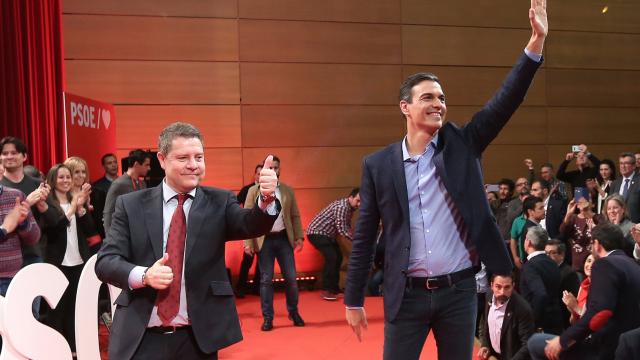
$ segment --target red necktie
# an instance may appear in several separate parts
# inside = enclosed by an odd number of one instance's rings
[[[188,196],[187,194],[178,194],[178,204],[172,217],[170,225],[166,248],[166,252],[170,255],[166,265],[172,269],[173,275],[173,280],[168,288],[158,292],[156,303],[158,310],[157,312],[162,322],[163,326],[168,326],[178,313],[180,300],[181,285],[186,232],[186,220],[183,208],[183,205]]]

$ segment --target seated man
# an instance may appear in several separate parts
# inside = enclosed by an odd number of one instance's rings
[[[567,329],[559,336],[536,334],[530,339],[528,346],[533,359],[613,359],[621,333],[640,327],[640,267],[621,250],[624,235],[618,227],[609,223],[602,223],[593,228],[592,233],[593,238],[592,253],[596,259],[592,268],[591,283],[585,313],[576,323]]]
[[[500,359],[529,359],[527,344],[528,339],[534,332],[534,325],[533,312],[530,306],[524,298],[514,291],[514,281],[513,275],[492,275],[491,290],[486,297],[491,300],[486,303],[484,315],[480,324],[479,338],[481,343],[481,347],[477,356],[482,359],[488,359],[490,355]]]

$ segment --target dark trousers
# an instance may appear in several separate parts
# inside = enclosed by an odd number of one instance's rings
[[[323,276],[323,282],[322,289],[337,292],[339,291],[339,281],[340,269],[342,261],[342,255],[340,248],[335,239],[324,235],[314,234],[309,234],[308,236],[310,243],[319,251],[320,251],[325,261],[322,274]]]
[[[179,330],[170,334],[165,334],[157,333],[147,330],[144,335],[141,342],[132,359],[133,360],[218,360],[217,352],[210,354],[206,354],[201,351],[198,346],[191,328],[183,330]]]
[[[66,266],[58,265],[57,267],[63,272],[69,283],[56,307],[48,312],[47,321],[53,328],[57,330],[63,335],[70,345],[71,351],[75,352],[76,347],[75,334],[75,310],[77,289],[80,277],[84,264],[73,266]]]
[[[243,256],[240,268],[238,282],[236,287],[239,294],[244,294],[250,288],[247,282],[248,278],[248,274],[253,262],[255,255],[249,255],[243,252]],[[253,279],[253,285],[256,289],[259,287],[260,279],[260,270],[259,261],[256,261],[256,266]]]
[[[262,314],[265,319],[273,319],[274,315],[273,302],[274,291],[273,282],[275,260],[277,260],[285,280],[287,309],[290,314],[298,312],[298,288],[296,278],[296,271],[293,250],[285,231],[278,233],[268,234],[265,238],[263,245],[258,255],[261,272],[260,290]]]
[[[442,360],[461,359],[459,360],[472,359],[473,354],[474,334],[477,302],[475,278],[471,277],[462,280],[450,287],[431,290],[424,288],[413,288],[407,285],[398,315],[393,321],[385,321],[384,338],[384,352],[383,359],[388,360],[418,360],[429,331],[433,329],[438,351],[438,359]]]

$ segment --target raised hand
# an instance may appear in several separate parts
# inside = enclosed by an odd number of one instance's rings
[[[575,158],[575,154],[572,152],[570,152],[566,154],[565,159],[567,161],[571,161]]]
[[[536,54],[542,54],[545,39],[548,32],[548,22],[546,8],[546,0],[531,0],[531,6],[529,10],[529,18],[532,31],[531,38],[527,46],[527,50]]]
[[[168,266],[166,264],[169,259],[169,254],[165,253],[162,258],[158,259],[152,266],[147,269],[145,276],[144,285],[149,286],[153,288],[158,290],[162,290],[166,289],[170,285],[173,280],[173,274],[172,269]]]
[[[3,220],[2,227],[9,233],[13,232],[18,226],[21,223],[26,219],[29,213],[30,205],[25,201],[21,201],[20,197],[16,197],[15,205],[7,214]]]
[[[278,178],[275,171],[272,169],[273,155],[269,155],[264,162],[264,166],[261,171],[259,177],[258,181],[260,189],[260,194],[264,196],[272,196],[275,192],[278,182]]]
[[[526,158],[528,159],[524,159],[524,163],[526,167],[530,170],[533,170],[534,168],[532,159]]]

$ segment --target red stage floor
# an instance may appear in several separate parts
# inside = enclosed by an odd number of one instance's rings
[[[279,292],[275,296],[275,310],[274,329],[270,332],[260,332],[262,320],[259,297],[250,295],[243,299],[237,299],[237,306],[241,321],[244,341],[223,350],[219,353],[220,360],[275,359],[279,360],[294,359],[310,359],[317,360],[332,359],[369,360],[382,358],[383,330],[383,319],[382,298],[366,298],[366,306],[369,322],[369,329],[365,333],[363,341],[359,343],[346,323],[344,306],[341,301],[328,302],[321,299],[318,292],[302,291],[300,295],[300,312],[306,323],[305,328],[294,327],[287,317],[284,294]],[[437,352],[433,338],[429,336],[420,359],[437,359]]]

